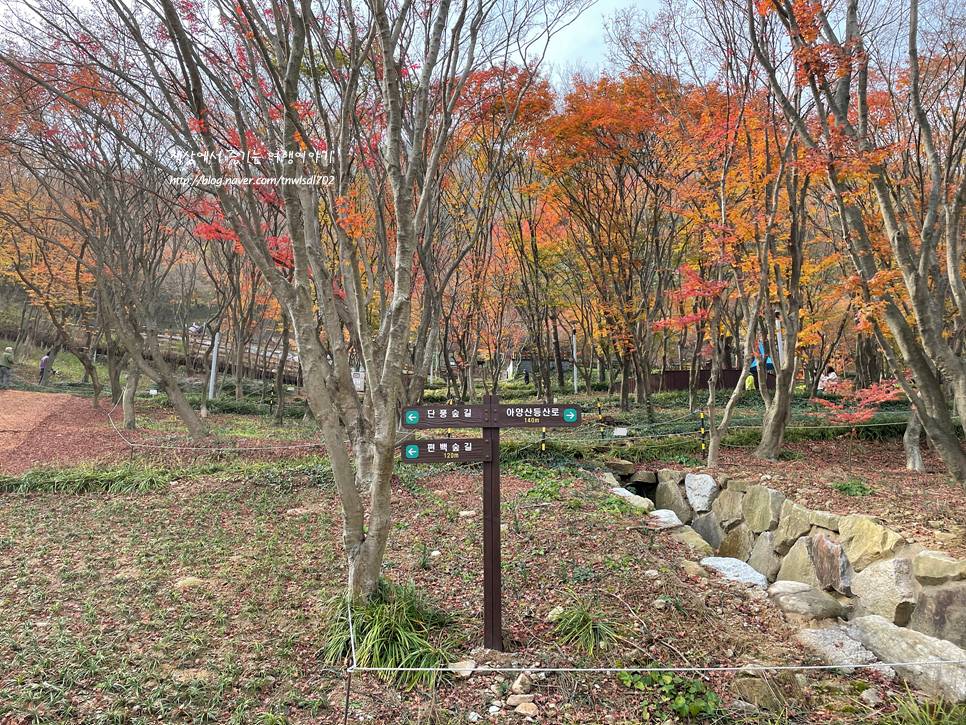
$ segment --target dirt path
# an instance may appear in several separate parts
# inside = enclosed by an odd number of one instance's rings
[[[0,473],[18,475],[37,465],[69,465],[116,455],[125,451],[127,447],[112,428],[107,416],[109,407],[91,408],[89,400],[65,394],[34,393],[3,389],[0,393]]]

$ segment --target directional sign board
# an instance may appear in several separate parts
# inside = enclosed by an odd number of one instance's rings
[[[480,428],[489,424],[490,410],[484,405],[471,405],[453,406],[441,405],[439,406],[430,406],[408,407],[403,409],[403,424],[404,428],[425,429],[456,428]]]
[[[402,463],[483,462],[483,581],[484,647],[503,652],[502,623],[502,574],[500,535],[500,428],[523,427],[578,427],[581,423],[581,410],[578,405],[538,404],[500,404],[498,396],[488,395],[483,397],[483,405],[407,407],[403,409],[402,426],[407,429],[482,428],[482,438],[460,439],[412,440],[402,446]]]
[[[579,406],[569,405],[497,404],[495,408],[495,426],[503,428],[514,427],[578,427],[581,423],[581,410]]]
[[[454,439],[419,440],[408,443],[402,446],[402,463],[468,462],[491,461],[491,443],[490,438]]]

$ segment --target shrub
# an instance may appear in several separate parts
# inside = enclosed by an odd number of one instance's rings
[[[413,585],[396,586],[386,580],[381,580],[379,586],[367,602],[352,602],[352,623],[356,652],[356,665],[363,667],[408,668],[440,668],[452,660],[449,642],[433,644],[432,630],[449,621],[448,615],[430,605]],[[326,662],[337,663],[352,655],[348,595],[342,594],[332,599],[328,605],[325,621],[325,642],[320,655]],[[408,689],[420,686],[433,687],[439,673],[435,671],[380,671],[377,676]]]

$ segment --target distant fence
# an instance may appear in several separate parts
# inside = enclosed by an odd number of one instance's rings
[[[689,389],[691,372],[687,370],[667,370],[662,373],[651,373],[650,378],[651,392],[681,391]],[[716,389],[732,390],[738,382],[741,371],[737,369],[723,369],[720,373]],[[698,389],[707,389],[711,374],[711,369],[699,369],[698,374]],[[769,390],[775,390],[775,376],[771,373],[766,373],[766,385]],[[619,394],[621,382],[611,383],[610,394]],[[636,380],[632,378],[629,382],[629,388],[632,393],[636,390]],[[758,377],[756,372],[752,371],[757,386]]]

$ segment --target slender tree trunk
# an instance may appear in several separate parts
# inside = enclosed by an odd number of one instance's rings
[[[280,425],[283,421],[285,398],[285,388],[284,371],[289,352],[289,321],[288,316],[283,313],[282,343],[280,360],[276,369],[275,378],[275,384],[277,395],[277,407],[274,418],[275,423]]]
[[[754,454],[756,458],[772,461],[777,461],[781,450],[785,429],[790,421],[792,394],[794,383],[794,363],[780,369],[776,368],[776,384],[775,393],[772,399],[772,405],[768,407],[763,418],[762,431],[762,438]]]
[[[140,375],[140,370],[137,364],[132,360],[129,364],[124,388],[122,396],[123,426],[125,430],[134,430],[136,427],[136,422],[134,401]]]
[[[558,323],[558,318],[555,313],[552,319],[553,323],[553,330],[552,334],[553,340],[553,346],[557,375],[558,387],[562,389],[565,385],[563,365],[559,336]]]
[[[906,458],[906,464],[907,470],[919,473],[925,473],[925,468],[921,453],[920,444],[920,439],[922,428],[921,422],[915,410],[912,410],[909,417],[903,439],[903,445]]]

